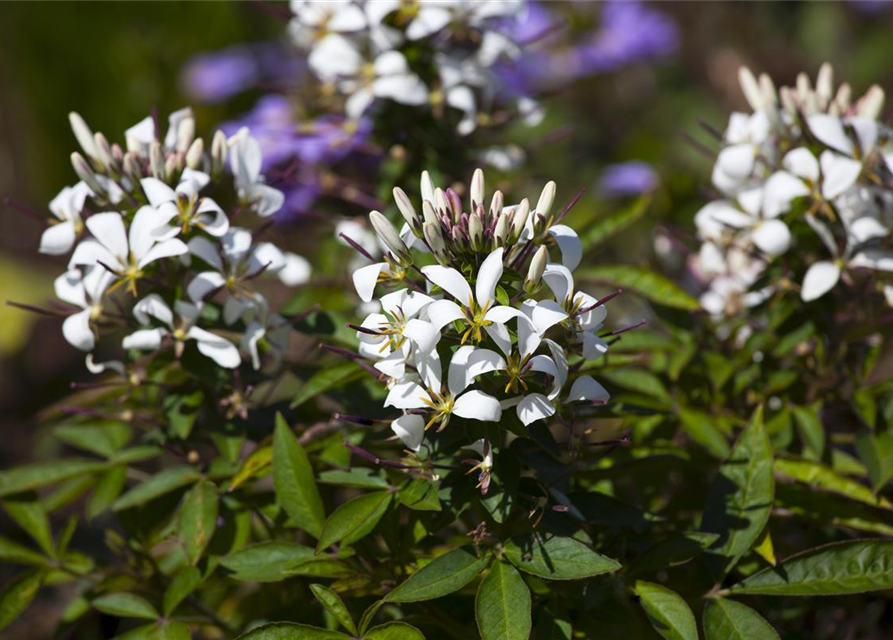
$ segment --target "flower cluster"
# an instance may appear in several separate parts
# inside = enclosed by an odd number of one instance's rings
[[[834,90],[831,66],[822,66],[814,88],[805,73],[797,78],[796,86],[777,89],[766,74],[757,79],[746,67],[740,70],[741,86],[753,113],[733,113],[721,140],[722,146],[713,169],[712,182],[722,197],[705,205],[694,218],[701,243],[696,269],[710,284],[700,301],[711,314],[728,316],[766,300],[779,290],[798,288],[803,301],[818,300],[842,281],[851,285],[861,279],[893,300],[893,287],[884,283],[883,272],[893,271],[893,131],[878,120],[884,101],[883,91],[876,85],[854,102],[847,83]],[[763,277],[768,267],[781,261],[786,271],[777,279]]]
[[[55,281],[55,293],[64,305],[63,335],[70,344],[88,353],[87,366],[96,374],[108,368],[125,374],[123,362],[95,363],[91,355],[101,336],[124,333],[121,344],[126,351],[145,352],[170,347],[178,359],[194,343],[198,353],[227,369],[237,368],[246,353],[257,370],[266,351],[276,360],[286,350],[290,322],[272,311],[265,297],[257,290],[256,281],[262,275],[276,275],[287,285],[297,285],[309,279],[310,265],[305,259],[254,237],[250,230],[230,225],[235,214],[269,217],[283,205],[283,194],[264,183],[259,142],[245,128],[229,138],[218,131],[207,154],[202,138],[195,138],[195,120],[189,108],[171,114],[166,134],[162,138],[156,120],[150,116],[125,132],[126,147],[110,143],[102,133],[93,133],[80,115],[72,113],[69,120],[83,153],[72,153],[72,164],[81,182],[63,189],[49,206],[54,218],[41,237],[40,252],[55,255],[70,254],[67,271]],[[229,216],[217,201],[231,200],[236,204]]]
[[[565,212],[552,214],[556,183],[548,182],[534,208],[527,199],[507,207],[499,190],[485,203],[483,173],[478,169],[471,180],[467,210],[455,190],[435,188],[426,172],[421,179],[422,206],[417,208],[400,188],[394,189],[394,199],[406,222],[399,234],[384,215],[374,210],[369,216],[379,240],[387,249],[384,259],[376,262],[358,243],[348,240],[373,262],[356,270],[352,278],[361,300],[372,301],[377,291],[390,290],[376,299],[381,309],[368,315],[356,329],[360,346],[359,355],[386,378],[389,389],[384,405],[404,412],[390,425],[409,450],[419,451],[427,428],[445,429],[453,418],[501,424],[506,429],[515,422],[506,411],[511,409],[521,426],[574,410],[574,403],[603,404],[609,395],[597,381],[581,372],[586,363],[601,358],[609,347],[600,334],[606,315],[605,302],[575,288],[573,271],[581,261],[582,245],[574,230],[560,223]],[[492,443],[488,441],[474,445],[487,460]]]
[[[479,104],[493,102],[497,96],[494,67],[500,60],[516,58],[521,54],[520,46],[497,27],[500,21],[517,18],[526,5],[518,0],[494,0],[487,2],[472,2],[468,0],[438,0],[430,2],[387,0],[348,2],[326,2],[318,0],[293,0],[290,33],[294,42],[308,52],[308,64],[313,74],[332,92],[343,96],[345,113],[356,121],[378,98],[416,107],[428,105],[437,116],[448,107],[462,113],[456,129],[462,136],[471,133],[484,115],[479,115]],[[541,115],[530,98],[520,98],[517,104],[518,110],[535,121]]]

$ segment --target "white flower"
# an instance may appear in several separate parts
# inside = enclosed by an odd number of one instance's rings
[[[91,266],[96,265],[109,269],[119,278],[129,283],[131,291],[135,293],[135,281],[144,276],[144,269],[151,263],[164,258],[185,254],[188,250],[186,245],[176,238],[159,241],[152,233],[157,227],[157,211],[150,206],[143,206],[137,212],[127,230],[121,215],[115,212],[96,213],[88,218],[85,223],[93,238],[82,241],[76,248],[69,262],[69,267],[80,265]]]
[[[552,292],[558,304],[562,305],[568,316],[571,327],[578,341],[582,343],[582,356],[587,362],[603,356],[609,346],[595,334],[602,326],[608,312],[604,305],[598,305],[598,300],[592,296],[583,292],[575,291],[572,272],[562,265],[548,264],[543,274],[543,280]]]
[[[83,224],[80,213],[83,209],[86,198],[93,193],[84,182],[80,182],[72,187],[65,187],[49,204],[49,209],[59,221],[50,225],[43,233],[41,237],[39,251],[44,254],[59,255],[69,252],[82,229]]]
[[[187,107],[169,114],[168,128],[163,141],[163,146],[165,150],[186,152],[192,140],[195,129],[195,121],[191,108]],[[128,151],[133,151],[144,157],[148,155],[150,145],[159,138],[155,128],[155,121],[153,117],[149,116],[125,131],[125,138]]]
[[[95,346],[96,338],[90,323],[102,316],[102,298],[115,276],[99,265],[87,268],[86,276],[79,269],[71,269],[57,278],[54,284],[56,296],[61,300],[82,309],[67,318],[63,323],[63,336],[73,346],[84,351],[91,351]]]
[[[740,113],[732,113],[724,136],[725,146],[719,154],[713,172],[713,183],[721,192],[732,195],[744,185],[754,171],[757,158],[769,137],[771,127],[765,112],[759,111],[751,115]]]
[[[263,159],[259,141],[252,134],[244,127],[228,140],[230,163],[240,201],[243,205],[252,207],[259,216],[267,217],[279,211],[284,204],[285,196],[281,191],[265,184],[261,171]]]
[[[241,343],[241,348],[251,355],[252,365],[255,370],[259,370],[261,364],[260,359],[259,344],[263,337],[267,339],[273,359],[278,362],[287,350],[291,331],[291,327],[287,320],[278,314],[271,312],[269,305],[265,298],[259,294],[254,294],[253,299],[254,303],[246,314],[246,318],[250,315]]]
[[[467,390],[477,376],[505,368],[505,361],[495,352],[485,349],[478,349],[467,345],[458,349],[452,356],[447,377],[447,388],[443,390],[441,362],[436,350],[419,356],[417,364],[424,386],[410,379],[398,382],[391,388],[384,405],[406,410],[415,409],[428,409],[432,411],[432,416],[425,427],[427,428],[440,421],[440,429],[444,428],[452,415],[482,421],[499,422],[502,410],[497,399],[479,390]]]
[[[153,318],[161,323],[165,327],[141,329],[124,338],[122,345],[125,349],[154,350],[159,348],[164,337],[169,335],[174,339],[178,356],[182,351],[184,343],[189,340],[195,340],[199,351],[222,367],[229,368],[238,367],[241,361],[238,350],[231,342],[217,335],[196,326],[201,307],[179,299],[175,303],[175,308],[179,321],[175,322],[174,315],[167,303],[157,294],[152,293],[141,300],[134,306],[133,313],[141,325],[150,325]]]
[[[210,198],[200,197],[199,191],[210,182],[208,175],[188,168],[184,170],[176,189],[153,177],[143,178],[140,183],[150,203],[158,212],[157,218],[159,226],[154,233],[160,239],[168,239],[195,227],[203,230],[213,236],[220,237],[229,229],[229,221],[226,215],[216,202]]]
[[[468,473],[479,471],[477,488],[481,488],[481,494],[486,495],[490,484],[493,465],[493,451],[487,439],[480,439],[469,445],[464,448],[474,451],[482,460],[470,469]]]
[[[100,363],[96,363],[93,358],[93,353],[86,355],[85,361],[85,365],[89,372],[93,373],[95,375],[99,375],[107,371],[111,371],[122,377],[126,377],[126,371],[124,363],[117,360],[113,360]]]
[[[425,431],[425,420],[421,415],[415,414],[404,414],[391,422],[391,429],[400,439],[407,448],[414,452],[418,452],[421,447]]]

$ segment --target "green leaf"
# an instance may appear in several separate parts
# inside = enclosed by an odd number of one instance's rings
[[[3,501],[3,506],[15,522],[38,543],[45,553],[51,557],[55,557],[55,548],[47,514],[37,495],[30,492],[10,497]]]
[[[178,573],[171,582],[164,594],[162,608],[165,616],[170,616],[183,601],[198,588],[202,581],[202,573],[197,567],[187,566]]]
[[[622,368],[618,369],[604,370],[598,373],[599,377],[621,387],[640,393],[648,395],[668,403],[672,403],[672,397],[660,379],[652,373],[641,369],[629,368]]]
[[[628,574],[641,573],[659,570],[684,564],[703,552],[719,538],[718,534],[697,532],[686,532],[656,543],[644,552],[628,568]]]
[[[436,599],[450,594],[460,589],[469,583],[487,566],[491,558],[488,552],[479,557],[469,548],[463,547],[452,550],[437,558],[414,573],[385,597],[388,602],[415,602]]]
[[[113,511],[119,511],[144,504],[154,499],[167,494],[197,481],[202,477],[194,467],[184,465],[163,470],[142,483],[129,490],[112,504]]]
[[[89,460],[72,459],[27,465],[19,467],[0,473],[0,497],[31,490],[54,484],[73,477],[91,473],[101,470],[106,467],[106,463]]]
[[[475,610],[477,623],[483,640],[528,640],[531,630],[531,597],[530,592],[524,580],[515,568],[510,564],[501,560],[496,560],[479,586],[475,600]]]
[[[706,640],[780,640],[779,635],[769,623],[755,611],[743,604],[727,599],[718,598],[707,601],[703,615],[703,624]]]
[[[774,545],[770,532],[766,527],[757,542],[753,545],[752,550],[769,564],[773,566],[777,565],[777,559],[775,554]]]
[[[34,565],[42,565],[46,563],[44,556],[13,541],[0,537],[0,561],[19,564]]]
[[[701,446],[714,456],[721,459],[728,458],[730,449],[725,433],[714,424],[714,420],[709,414],[689,408],[681,408],[679,415],[681,424],[686,434],[697,444]]]
[[[893,535],[893,513],[888,509],[880,509],[869,506],[863,503],[850,500],[840,495],[812,489],[802,484],[790,483],[779,483],[776,487],[775,506],[788,512],[792,515],[810,520],[821,525],[834,525],[884,535]]]
[[[589,223],[580,238],[583,245],[586,249],[595,247],[628,228],[644,216],[651,202],[651,198],[647,196],[642,196],[624,208],[620,210],[599,218]]]
[[[726,574],[758,539],[769,517],[774,495],[774,486],[772,450],[764,427],[761,406],[756,411],[741,435],[730,456],[723,464],[710,486],[701,529],[706,532],[719,534],[720,538],[707,553],[714,576],[718,578]]]
[[[222,566],[234,573],[231,577],[238,580],[264,582],[275,582],[287,578],[285,572],[304,563],[312,561],[317,557],[312,548],[293,543],[273,541],[242,548],[226,557],[221,561]]]
[[[871,490],[857,481],[840,474],[828,467],[818,462],[786,458],[775,458],[774,467],[776,473],[781,474],[808,485],[845,496],[849,498],[875,507],[886,508],[893,508],[890,502],[884,497],[875,495]]]
[[[438,490],[439,484],[422,478],[416,478],[409,481],[403,486],[398,494],[399,501],[411,509],[423,511],[441,511],[441,505],[438,495]]]
[[[153,620],[159,618],[159,614],[149,602],[140,596],[130,593],[120,592],[101,596],[92,601],[92,606],[103,613],[124,618],[133,618]]]
[[[100,476],[94,488],[93,493],[86,507],[86,514],[88,519],[92,519],[99,515],[108,509],[121,493],[124,488],[126,480],[126,467],[123,465],[118,465],[110,468]]]
[[[28,607],[35,597],[40,587],[45,574],[43,570],[35,569],[18,575],[7,584],[0,598],[0,631],[12,622]]]
[[[332,616],[349,632],[355,637],[357,634],[357,628],[348,609],[340,597],[334,590],[319,584],[311,584],[310,588],[315,597]]]
[[[326,521],[319,538],[316,549],[318,553],[336,543],[341,542],[345,545],[349,545],[372,532],[374,528],[384,515],[390,505],[393,495],[390,491],[379,491],[357,497],[339,506]]]
[[[356,362],[348,362],[324,368],[315,373],[301,388],[291,404],[292,410],[316,396],[359,379],[366,373]]]
[[[348,471],[336,470],[325,471],[319,474],[319,483],[358,488],[375,489],[382,489],[388,487],[388,481],[376,470],[364,467],[356,467]]]
[[[585,544],[569,537],[538,533],[513,538],[505,544],[504,556],[519,569],[536,576],[553,580],[568,580],[591,577],[619,570],[622,566],[612,559],[597,553]]]
[[[340,632],[327,630],[296,623],[286,622],[280,622],[263,625],[240,636],[235,640],[350,640],[350,636]]]
[[[193,428],[201,406],[204,393],[200,390],[188,395],[170,395],[164,398],[161,409],[165,414],[170,431],[180,439],[188,438]]]
[[[159,621],[154,623],[141,626],[121,635],[115,636],[114,640],[190,640],[191,636],[188,626],[184,623],[167,621]]]
[[[695,310],[700,308],[699,303],[677,285],[664,276],[645,268],[628,265],[600,265],[577,270],[575,277],[582,281],[591,280],[614,283],[622,287],[633,290],[647,298],[662,305],[687,310]]]
[[[245,459],[238,471],[233,477],[227,491],[232,491],[260,473],[268,469],[272,463],[273,450],[272,446],[260,446]]]
[[[873,434],[869,432],[862,432],[856,435],[856,449],[860,458],[867,467],[871,480],[873,490],[876,492],[886,485],[893,475],[893,434],[886,432]]]
[[[727,590],[734,594],[756,594],[786,596],[841,595],[893,588],[893,540],[878,539],[847,541],[829,544],[793,555],[774,567],[770,567],[750,576]]]
[[[218,490],[212,481],[202,480],[193,486],[185,495],[179,511],[177,534],[184,546],[190,564],[195,565],[201,557],[215,531],[218,512]]]
[[[804,450],[811,458],[820,459],[824,453],[825,443],[825,431],[819,415],[821,408],[821,401],[807,407],[803,406],[792,405],[791,408],[799,434],[804,446]]]
[[[55,428],[55,436],[60,440],[73,447],[105,457],[109,457],[116,453],[129,442],[132,433],[130,427],[125,423],[114,421],[106,421],[93,424],[65,425]]]
[[[637,581],[634,588],[642,606],[655,630],[666,640],[698,640],[697,626],[693,613],[684,599],[675,592],[662,586],[649,582]]]
[[[371,629],[363,635],[364,640],[425,640],[425,636],[416,628],[404,622],[388,622]]]
[[[273,443],[273,470],[274,486],[278,502],[293,521],[301,528],[319,539],[325,519],[325,514],[321,498],[314,479],[312,467],[306,454],[281,414],[277,414]]]

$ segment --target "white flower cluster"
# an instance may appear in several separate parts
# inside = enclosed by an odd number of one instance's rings
[[[379,287],[391,290],[378,298],[381,310],[368,315],[356,329],[361,355],[388,379],[389,392],[384,405],[405,412],[392,422],[392,428],[409,450],[419,451],[427,428],[445,429],[452,417],[496,423],[509,419],[503,412],[511,408],[523,426],[572,409],[572,403],[605,403],[609,395],[590,375],[580,375],[580,367],[603,356],[609,346],[599,335],[607,313],[603,302],[575,288],[573,273],[582,257],[582,245],[576,233],[552,213],[556,183],[548,182],[534,209],[526,198],[515,206],[505,206],[502,193],[497,191],[485,209],[483,173],[478,169],[472,178],[467,212],[456,192],[434,187],[426,171],[421,181],[422,203],[418,210],[400,188],[394,190],[395,203],[406,221],[400,234],[380,212],[370,213],[372,225],[387,251],[384,260],[361,267],[352,276],[361,300],[371,301]],[[489,461],[489,443],[476,443],[477,451]]]
[[[377,98],[412,106],[429,105],[438,114],[446,105],[463,113],[456,130],[462,135],[470,133],[477,127],[479,104],[493,102],[495,82],[491,67],[500,60],[519,56],[520,48],[513,40],[491,27],[495,20],[515,18],[525,7],[523,0],[490,0],[483,2],[468,0],[291,0],[293,16],[290,26],[291,37],[298,46],[307,51],[309,68],[325,86],[346,97],[345,111],[351,119],[358,119]],[[519,98],[517,107],[532,124],[543,115],[530,98]],[[417,64],[434,66],[436,80],[425,80],[412,68]],[[410,65],[406,54],[408,49],[424,53]]]
[[[222,207],[202,191],[220,192],[227,181],[240,210],[249,210],[262,217],[275,213],[283,205],[283,193],[263,183],[259,144],[245,128],[229,139],[218,131],[209,154],[205,153],[203,140],[195,137],[195,123],[191,110],[185,108],[171,115],[166,135],[161,139],[154,118],[147,118],[125,132],[126,150],[91,130],[78,114],[70,114],[71,125],[84,154],[72,153],[72,163],[81,182],[63,189],[48,206],[55,217],[41,237],[40,252],[55,255],[71,254],[67,271],[55,281],[56,294],[70,312],[63,323],[63,333],[69,344],[92,353],[100,335],[124,328],[123,348],[150,352],[170,344],[179,358],[187,342],[194,342],[199,352],[224,368],[239,367],[243,352],[249,354],[254,368],[260,368],[262,351],[269,350],[275,359],[284,352],[290,329],[289,321],[272,311],[252,282],[263,274],[276,274],[288,286],[307,281],[311,267],[304,258],[253,238],[249,230],[232,226]],[[90,354],[87,365],[96,374],[108,368],[124,374],[124,365],[118,361],[98,365]],[[222,311],[215,314],[211,298],[221,302]],[[228,160],[232,178],[223,175]],[[229,338],[241,335],[237,346]]]
[[[893,271],[893,130],[878,121],[885,95],[877,85],[853,103],[849,86],[845,84],[834,92],[831,66],[824,64],[813,88],[806,74],[800,74],[795,87],[776,88],[766,74],[757,80],[746,67],[739,72],[742,88],[753,113],[732,113],[713,171],[712,182],[723,196],[701,208],[695,219],[701,243],[696,270],[711,283],[700,302],[710,314],[729,316],[771,297],[777,282],[753,290],[769,263],[797,245],[796,257],[809,257],[809,243],[817,238],[818,259],[810,258],[804,272],[791,275],[802,279],[799,290],[804,301],[816,300],[830,291],[847,271],[868,270],[875,273]],[[893,288],[883,286],[889,300]]]

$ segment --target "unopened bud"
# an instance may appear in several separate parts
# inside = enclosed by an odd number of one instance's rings
[[[481,218],[478,213],[474,213],[469,216],[468,222],[469,238],[473,251],[478,252],[483,249],[483,226]]]
[[[116,166],[119,167],[123,166],[124,153],[121,147],[116,143],[111,144],[111,155]]]
[[[439,218],[436,212],[435,212],[433,203],[429,200],[424,200],[422,204],[423,214],[424,223],[430,223],[435,224],[439,226]]]
[[[821,110],[826,110],[832,97],[833,87],[833,69],[829,63],[825,62],[820,68],[817,78],[816,85],[816,92],[818,101],[818,105]]]
[[[756,78],[748,67],[744,66],[739,68],[738,77],[742,91],[748,103],[754,111],[759,111],[763,109],[762,95]]]
[[[777,96],[777,92],[773,81],[769,75],[765,73],[762,73],[759,78],[759,84],[764,106],[768,110],[772,107],[777,106],[778,101]]]
[[[423,225],[423,235],[428,246],[435,258],[440,264],[445,265],[448,263],[448,259],[440,225],[435,223],[425,222]]]
[[[158,179],[164,179],[165,160],[160,142],[156,140],[151,143],[149,151],[150,168],[150,172],[152,176]]]
[[[89,158],[98,160],[93,134],[89,127],[81,116],[75,112],[69,112],[69,119],[72,130],[79,144],[84,152]]]
[[[485,188],[485,184],[483,171],[478,167],[474,172],[471,182],[470,192],[471,211],[475,210],[478,204],[483,204]]]
[[[500,216],[494,229],[493,248],[494,249],[504,246],[508,237],[509,228],[508,219],[506,216]]]
[[[369,215],[372,225],[378,236],[393,254],[402,260],[412,260],[409,251],[405,244],[399,236],[393,226],[384,215],[377,211],[372,211]]]
[[[448,203],[452,218],[454,223],[458,223],[461,217],[462,211],[462,206],[461,199],[457,193],[452,189],[450,188],[445,191],[445,196]]]
[[[197,170],[201,168],[202,164],[204,149],[203,139],[199,138],[194,140],[186,154],[185,160],[187,165],[190,169]]]
[[[191,145],[195,137],[195,122],[194,118],[190,116],[181,121],[177,129],[177,141],[176,150],[185,154]]]
[[[114,168],[115,163],[111,152],[111,148],[108,141],[102,133],[98,132],[94,135],[94,148],[96,153],[95,160],[100,164],[102,168]]]
[[[540,287],[544,271],[548,258],[548,252],[545,246],[541,246],[534,255],[529,265],[527,277],[525,281],[525,290],[529,293],[534,293]]]
[[[872,85],[857,105],[857,115],[874,120],[878,118],[883,108],[885,98],[885,94],[882,88],[877,85]]]
[[[783,107],[789,114],[795,115],[798,110],[797,101],[794,92],[788,87],[782,87],[780,90],[780,99]]]
[[[78,177],[97,195],[104,195],[105,191],[99,182],[94,172],[84,157],[78,152],[71,153],[71,162],[74,170]]]
[[[225,168],[227,157],[227,143],[226,136],[222,131],[218,130],[214,135],[212,141],[211,155],[212,175],[217,176],[221,174]]]
[[[520,238],[524,230],[529,214],[530,209],[528,199],[524,198],[521,202],[515,209],[511,219],[511,229],[510,238],[512,243],[516,243]]]
[[[500,215],[504,206],[504,197],[501,191],[498,190],[493,193],[489,210],[490,215],[495,218],[495,217]]]
[[[427,200],[428,201],[434,202],[434,187],[428,171],[423,171],[421,177],[420,188],[423,201]]]
[[[123,172],[133,183],[137,183],[144,177],[142,174],[142,170],[138,155],[136,152],[128,151],[124,156],[122,164]]]
[[[557,187],[555,181],[550,181],[545,186],[539,198],[536,208],[536,212],[546,218],[548,217],[555,199]]]
[[[454,245],[461,247],[464,243],[464,239],[462,229],[458,226],[453,226],[451,230],[451,237]]]
[[[844,83],[839,87],[835,97],[834,102],[842,112],[849,110],[852,97],[852,91],[851,87],[848,83]]]
[[[436,188],[434,192],[434,203],[435,209],[439,212],[450,212],[450,207],[445,193],[441,188]]]
[[[808,94],[812,93],[810,79],[804,72],[800,72],[796,79],[796,88],[798,96],[801,101],[806,101]]]
[[[422,222],[414,208],[411,201],[404,191],[399,187],[393,188],[393,195],[398,209],[406,221],[409,227],[417,237],[423,237],[422,226]]]
[[[182,171],[181,160],[182,162],[182,156],[178,153],[173,153],[168,156],[165,161],[164,172],[164,180],[169,183],[173,183],[175,179]]]

